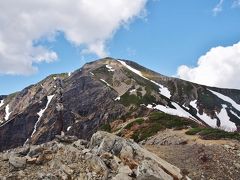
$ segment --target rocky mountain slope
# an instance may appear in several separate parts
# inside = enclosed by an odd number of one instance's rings
[[[210,127],[223,129],[227,131],[240,131],[240,91],[232,89],[225,89],[209,87],[185,81],[175,78],[164,76],[139,65],[131,61],[122,60],[110,58],[105,58],[100,60],[88,63],[81,68],[72,73],[58,74],[52,75],[38,83],[30,86],[19,92],[5,96],[0,96],[0,151],[11,148],[15,148],[24,144],[40,144],[54,139],[55,135],[60,134],[63,132],[68,135],[73,135],[83,139],[90,139],[92,135],[103,126],[106,126],[117,120],[123,123],[130,119],[141,117],[147,117],[152,111],[159,111],[186,119],[190,120],[204,127]]]

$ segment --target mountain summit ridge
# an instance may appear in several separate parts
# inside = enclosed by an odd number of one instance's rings
[[[58,134],[64,132],[70,135],[74,135],[79,138],[88,139],[104,124],[120,119],[125,119],[131,117],[141,117],[147,115],[153,111],[161,111],[165,113],[190,119],[204,126],[223,129],[227,131],[239,131],[240,123],[240,90],[218,88],[201,85],[182,80],[177,78],[165,76],[148,69],[132,61],[112,58],[108,57],[95,61],[86,64],[81,68],[71,73],[67,73],[51,75],[38,83],[30,86],[19,92],[6,96],[0,97],[0,151],[6,149],[12,148],[23,145],[25,143],[37,144],[52,140]]]

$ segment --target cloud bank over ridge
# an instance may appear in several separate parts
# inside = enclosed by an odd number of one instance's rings
[[[183,65],[179,67],[177,73],[178,77],[186,80],[206,85],[213,86],[229,88],[233,88],[240,89],[240,42],[239,42],[231,46],[223,47],[221,46],[210,49],[207,53],[199,58],[198,62],[196,67],[190,67]]]

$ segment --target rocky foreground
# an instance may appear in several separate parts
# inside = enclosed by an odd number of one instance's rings
[[[48,179],[52,180],[59,179],[80,179],[78,180],[99,179],[130,180],[132,179],[145,180],[149,179],[154,180],[162,179],[167,180],[188,179],[188,177],[184,177],[180,169],[172,165],[150,152],[131,140],[128,140],[103,131],[99,131],[93,135],[90,141],[80,140],[73,136],[56,136],[56,140],[40,145],[26,145],[22,147],[6,151],[0,154],[0,180],[11,179]]]

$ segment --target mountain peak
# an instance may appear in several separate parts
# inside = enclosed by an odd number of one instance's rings
[[[70,135],[74,135],[80,138],[89,139],[93,133],[97,131],[101,126],[120,120],[123,122],[127,119],[148,116],[150,112],[158,111],[196,122],[201,126],[223,129],[227,131],[235,131],[239,130],[240,124],[240,91],[236,90],[213,88],[165,76],[148,69],[132,61],[112,58],[108,57],[85,64],[82,68],[71,74],[63,73],[65,74],[52,75],[37,84],[30,86],[19,92],[6,96],[1,97],[0,106],[0,150],[6,149],[22,145],[27,143],[36,144],[52,140],[58,134],[64,132]]]

